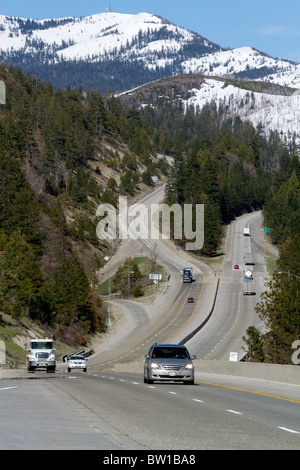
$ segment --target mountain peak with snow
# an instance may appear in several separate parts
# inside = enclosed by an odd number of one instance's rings
[[[41,79],[49,81],[56,87],[65,88],[82,86],[86,89],[93,87],[104,93],[109,88],[116,91],[122,91],[164,77],[185,73],[198,73],[213,76],[229,76],[237,78],[263,80],[300,89],[300,66],[291,62],[272,58],[251,47],[243,47],[236,49],[225,49],[198,34],[173,24],[169,21],[155,14],[144,12],[137,14],[127,14],[107,11],[85,17],[77,18],[68,17],[64,18],[38,20],[4,16],[0,14],[0,60],[9,65],[20,66],[23,70]]]

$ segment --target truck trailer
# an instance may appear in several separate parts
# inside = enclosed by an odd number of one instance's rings
[[[244,255],[244,259],[245,265],[249,266],[254,265],[255,265],[255,261],[254,263],[252,256],[252,253],[245,253]]]

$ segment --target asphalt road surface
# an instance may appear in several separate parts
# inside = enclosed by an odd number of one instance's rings
[[[197,379],[194,386],[170,383],[147,385],[143,383],[141,374],[117,373],[111,371],[64,373],[60,371],[51,379],[21,380],[1,380],[0,395],[1,404],[0,423],[0,449],[11,449],[44,450],[51,449],[132,451],[143,450],[186,450],[299,449],[300,441],[300,402],[295,399],[282,398],[266,393],[253,392],[253,383],[243,383],[243,388],[233,386],[238,379],[233,379],[230,386]]]

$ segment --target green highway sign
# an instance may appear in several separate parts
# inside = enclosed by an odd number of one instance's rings
[[[272,230],[269,228],[265,228],[262,230],[266,233],[268,233]]]

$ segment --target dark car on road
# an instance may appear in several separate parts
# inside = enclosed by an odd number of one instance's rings
[[[184,345],[174,344],[159,344],[155,343],[151,347],[148,354],[145,355],[144,374],[144,383],[152,384],[155,381],[178,381],[183,382],[186,384],[194,384],[194,373],[195,375],[194,365],[192,360],[197,358],[194,356],[190,356],[188,349]]]

